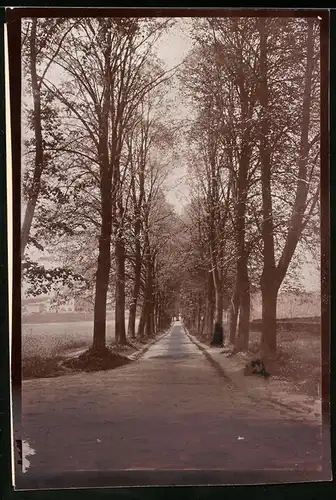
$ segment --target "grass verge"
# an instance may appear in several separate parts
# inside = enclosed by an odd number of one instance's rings
[[[321,336],[313,333],[309,329],[305,331],[297,331],[294,326],[289,329],[279,325],[277,337],[277,354],[271,359],[266,361],[266,368],[270,373],[271,379],[290,384],[291,388],[295,393],[314,397],[320,397],[322,363],[321,354]],[[234,359],[241,364],[243,370],[246,363],[253,359],[257,359],[260,354],[260,340],[261,332],[254,329],[250,331],[249,352],[235,353],[230,354],[231,359]],[[194,335],[201,341],[209,344],[209,341],[200,336]],[[258,378],[261,375],[251,375]]]
[[[128,364],[133,361],[128,357],[144,348],[149,343],[153,341],[154,337],[142,340],[134,339],[128,339],[126,345],[121,345],[111,342],[102,355],[98,355],[91,351],[90,346],[85,342],[79,341],[66,344],[54,349],[49,355],[38,354],[33,356],[24,356],[22,360],[22,380],[42,378],[50,378],[82,372],[90,372],[114,369]],[[81,350],[80,354],[77,350]]]

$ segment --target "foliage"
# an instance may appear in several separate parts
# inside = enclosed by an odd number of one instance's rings
[[[83,287],[87,284],[85,279],[81,275],[74,273],[71,269],[64,267],[45,268],[45,266],[26,258],[22,266],[22,277],[28,286],[26,293],[29,296],[37,296],[43,294],[50,294],[54,287],[66,287],[70,289],[74,288],[78,283]]]
[[[176,71],[167,71],[155,52],[159,39],[175,22],[168,18],[101,18],[24,20],[22,34],[25,101],[23,116],[25,136],[22,193],[25,206],[23,274],[32,295],[57,290],[58,297],[71,294],[91,301],[95,311],[94,339],[105,342],[106,303],[116,307],[116,332],[125,343],[125,307],[133,309],[131,336],[135,336],[135,313],[142,317],[140,332],[145,326],[148,336],[160,329],[178,309],[192,322],[194,328],[209,334],[214,321],[237,299],[235,314],[240,311],[238,331],[248,337],[250,294],[261,289],[266,267],[265,230],[267,220],[274,253],[274,268],[279,268],[278,289],[300,288],[298,278],[304,262],[302,255],[306,248],[318,260],[319,224],[319,29],[317,23],[312,24],[312,74],[307,78],[308,23],[306,19],[269,17],[265,22],[266,42],[262,42],[262,30],[257,18],[193,18],[189,23],[193,47],[174,80]],[[171,171],[181,163],[187,163],[190,198],[181,217],[167,201]],[[53,269],[46,269],[33,258],[34,248],[56,254],[63,264]],[[181,87],[179,96],[190,113],[185,120],[174,118],[175,84]],[[308,124],[303,124],[307,115],[305,90],[308,79],[311,85]],[[308,154],[302,159],[302,138],[307,127]],[[292,230],[298,206],[300,212],[300,224]],[[268,191],[271,209],[265,209],[265,195]],[[265,184],[265,164],[269,170],[269,186]],[[299,207],[298,198],[303,194],[304,200]],[[267,70],[263,65],[265,47]]]

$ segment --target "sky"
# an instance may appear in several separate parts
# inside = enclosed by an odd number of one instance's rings
[[[176,65],[180,64],[187,55],[189,50],[192,48],[192,41],[188,34],[188,18],[178,18],[175,25],[167,33],[162,36],[158,44],[158,53],[160,57],[165,63],[168,69],[172,69]]]
[[[188,34],[188,25],[190,22],[190,18],[178,18],[175,25],[167,33],[162,36],[158,44],[157,54],[164,63],[168,70],[172,69],[181,64],[192,47],[192,41]],[[166,195],[169,202],[173,204],[177,212],[181,213],[188,200],[188,186],[186,181],[187,171],[181,154],[178,165],[173,165],[169,177],[167,184],[168,189]],[[187,117],[187,110],[180,98],[178,94],[178,89],[174,84],[170,92],[171,99],[176,101],[177,106],[175,107],[174,118],[183,119]]]

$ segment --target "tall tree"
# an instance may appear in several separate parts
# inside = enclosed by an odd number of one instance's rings
[[[165,94],[168,90],[168,86],[163,84],[146,95],[140,104],[138,112],[135,117],[135,122],[127,137],[127,153],[129,161],[129,181],[130,191],[128,217],[131,230],[128,236],[128,247],[127,256],[133,270],[131,299],[129,311],[128,336],[135,338],[135,323],[138,301],[141,285],[141,274],[144,264],[144,260],[147,254],[146,232],[150,229],[148,225],[148,218],[159,189],[167,177],[168,167],[174,148],[174,136],[172,124],[166,123],[169,116],[169,108],[166,102]]]
[[[286,232],[283,236],[284,243],[277,262],[275,256],[276,251],[273,206],[275,194],[271,184],[275,182],[275,173],[272,159],[270,131],[274,126],[274,116],[271,112],[274,87],[273,79],[269,68],[274,62],[271,55],[271,48],[274,44],[272,32],[276,27],[264,18],[258,18],[258,28],[260,39],[260,72],[259,99],[261,107],[260,146],[261,179],[262,193],[262,210],[263,270],[260,283],[262,296],[262,328],[261,347],[263,352],[267,354],[276,353],[276,308],[278,291],[284,279],[303,231],[318,200],[319,188],[314,179],[315,160],[311,160],[314,145],[319,141],[319,133],[312,127],[311,122],[313,97],[312,88],[317,59],[314,47],[316,35],[315,21],[311,18],[304,20],[303,25],[296,28],[305,32],[305,42],[301,45],[304,52],[303,94],[295,99],[297,103],[301,99],[301,109],[298,122],[299,126],[299,147],[296,155],[297,169],[297,177],[295,181],[295,194],[292,204]],[[277,28],[282,29],[283,43],[288,39],[288,25],[282,26],[277,24]],[[290,61],[292,65],[296,63],[295,58]],[[309,200],[309,192],[313,191]]]
[[[73,22],[69,23],[63,19],[42,19],[34,18],[25,20],[23,24],[22,49],[22,57],[24,68],[27,72],[32,98],[32,111],[29,123],[33,136],[31,143],[34,149],[33,169],[29,176],[25,191],[26,205],[21,232],[21,258],[23,259],[29,239],[37,202],[40,194],[43,174],[48,165],[48,157],[45,153],[45,145],[50,139],[50,130],[44,133],[43,129],[48,127],[48,121],[50,117],[50,100],[43,91],[43,83],[68,34],[73,27]]]
[[[94,20],[88,18],[80,21],[67,46],[63,46],[56,60],[58,66],[64,69],[68,75],[63,87],[50,81],[44,83],[68,110],[71,115],[74,126],[79,125],[86,133],[90,146],[91,154],[95,159],[92,175],[99,184],[100,212],[101,217],[95,292],[93,351],[104,352],[106,343],[106,303],[111,263],[111,244],[112,230],[118,217],[122,218],[122,173],[121,158],[126,131],[134,112],[145,94],[168,76],[165,72],[150,74],[146,70],[152,46],[169,23],[169,21],[103,18]],[[124,309],[123,287],[124,257],[123,240],[119,228],[116,232],[116,254],[118,273],[117,287],[118,309]],[[117,333],[125,340],[124,318],[118,315]],[[69,88],[70,81],[74,87]]]

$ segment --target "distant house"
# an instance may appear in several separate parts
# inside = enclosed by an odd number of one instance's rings
[[[37,313],[54,312],[71,312],[75,311],[75,298],[72,298],[63,303],[57,304],[51,296],[40,295],[40,296],[29,298],[22,298],[22,313],[25,314]]]
[[[41,294],[41,296],[29,298],[23,298],[22,301],[22,312],[28,314],[32,313],[36,313],[49,312],[51,309],[51,300],[49,296],[42,296]]]

